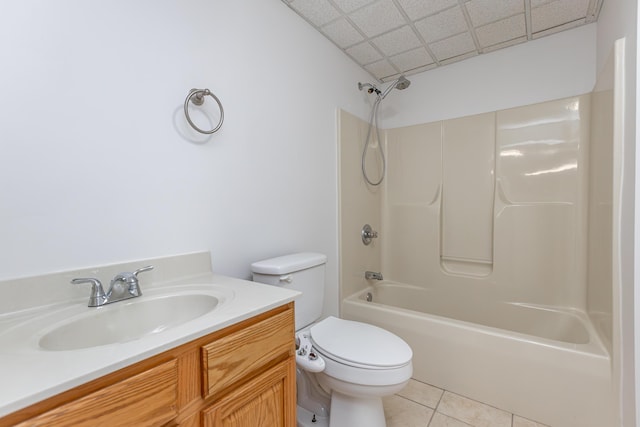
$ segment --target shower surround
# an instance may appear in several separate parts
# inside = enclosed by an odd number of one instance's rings
[[[611,92],[591,94],[472,116],[383,131],[388,173],[381,188],[367,186],[359,174],[358,161],[368,123],[340,111],[340,237],[342,317],[379,325],[406,339],[414,350],[414,378],[555,426],[609,426],[613,419],[614,396],[611,369],[612,338],[611,225],[612,188]],[[366,222],[379,232],[379,238],[366,248],[359,239],[359,231]],[[385,282],[364,280],[365,270],[382,271]],[[367,303],[367,292],[374,300]]]

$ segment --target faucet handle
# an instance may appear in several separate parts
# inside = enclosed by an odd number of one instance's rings
[[[373,230],[371,226],[369,224],[365,224],[362,229],[361,232],[362,241],[364,245],[368,245],[373,241],[371,240],[378,237],[378,232]]]
[[[149,271],[154,269],[154,267],[153,265],[149,265],[136,270],[133,272],[133,276],[137,277],[138,274],[144,272]]]
[[[138,278],[138,274],[144,272],[154,269],[154,265],[149,265],[136,270],[133,272],[126,272],[120,273],[114,277],[111,282],[111,290],[117,282],[125,283],[128,287],[128,292],[133,296],[141,296],[142,292],[139,286]]]
[[[98,279],[94,278],[75,278],[70,282],[73,284],[91,283],[92,287],[88,305],[90,307],[96,307],[102,305],[107,298],[105,292],[101,283]]]

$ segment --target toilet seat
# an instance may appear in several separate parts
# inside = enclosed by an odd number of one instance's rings
[[[411,363],[412,355],[412,350],[406,342],[392,333],[381,328],[368,324],[338,318],[331,316],[312,326],[309,331],[313,346],[321,355],[338,363],[356,368],[372,370],[386,370],[400,368]]]

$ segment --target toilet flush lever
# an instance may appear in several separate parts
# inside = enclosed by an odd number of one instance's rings
[[[280,282],[291,283],[292,283],[293,280],[292,275],[284,275],[286,276],[281,276],[279,279]]]

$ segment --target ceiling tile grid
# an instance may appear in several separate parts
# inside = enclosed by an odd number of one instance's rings
[[[596,21],[604,0],[281,0],[377,79],[381,81],[391,80],[402,74],[409,75],[427,70]]]

